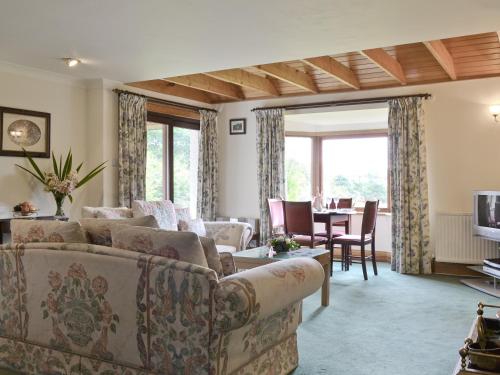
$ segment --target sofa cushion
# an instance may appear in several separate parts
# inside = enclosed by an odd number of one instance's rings
[[[12,241],[16,243],[45,242],[87,243],[87,240],[79,222],[68,222],[53,220],[37,220],[15,219],[10,221]]]
[[[191,220],[191,216],[190,212],[189,207],[182,207],[174,205],[175,209],[176,216],[178,225],[179,225],[180,221],[187,221]]]
[[[218,277],[223,277],[224,275],[220,257],[214,240],[209,238],[200,236],[199,238],[202,245],[207,262],[209,268],[213,270],[217,273]]]
[[[148,215],[153,215],[156,219],[158,223],[159,228],[167,230],[176,231],[178,230],[176,214],[174,206],[172,202],[168,200],[156,201],[148,201],[136,200],[132,202],[132,209],[134,217],[140,217]]]
[[[190,232],[168,231],[167,230],[123,225],[116,224],[111,228],[112,240],[112,247],[155,255],[199,265],[208,268],[208,265],[200,239],[195,233]]]
[[[133,218],[132,209],[125,207],[86,207],[88,206],[82,208],[82,218],[101,218],[112,219],[129,218]]]
[[[146,216],[133,218],[109,219],[93,218],[81,218],[80,223],[87,236],[89,243],[99,245],[108,246],[112,246],[111,230],[112,226],[118,224],[145,227],[158,228],[158,224],[154,216],[150,215]]]
[[[225,252],[228,253],[235,253],[236,251],[236,247],[228,245],[223,245],[217,244],[216,246],[219,253]]]
[[[187,221],[184,220],[180,220],[178,225],[180,231],[186,231],[193,232],[199,235],[200,236],[206,236],[207,232],[204,223],[202,219],[188,219]]]

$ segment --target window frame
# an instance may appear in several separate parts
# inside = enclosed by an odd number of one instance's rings
[[[169,183],[163,183],[163,191],[164,199],[168,199],[175,203],[174,200],[174,149],[174,127],[183,128],[193,130],[200,130],[200,121],[192,119],[178,117],[150,111],[147,111],[147,122],[152,122],[164,125],[163,134],[163,141],[166,146],[166,153],[164,146],[163,159],[163,177]]]
[[[322,150],[323,140],[334,139],[355,139],[384,137],[388,137],[388,129],[379,129],[375,130],[346,131],[338,132],[305,132],[285,131],[285,137],[293,137],[310,138],[312,139],[311,172],[312,177],[311,190],[311,196],[313,196],[315,191],[323,191],[323,154]],[[387,173],[387,208],[379,208],[379,212],[391,213],[392,204],[390,184],[390,167],[388,164]],[[357,211],[362,212],[363,208],[357,207],[359,208],[353,208]]]

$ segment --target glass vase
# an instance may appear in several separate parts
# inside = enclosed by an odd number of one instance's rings
[[[54,198],[56,203],[56,212],[54,216],[58,217],[62,217],[65,216],[63,209],[63,204],[66,197],[66,196],[61,194],[55,193],[53,193]]]

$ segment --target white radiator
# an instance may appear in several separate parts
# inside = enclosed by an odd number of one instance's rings
[[[437,215],[436,230],[435,236],[436,240],[435,245],[435,260],[439,262],[461,263],[468,264],[482,264],[482,261],[487,258],[496,258],[500,256],[496,242],[486,240],[472,235],[472,214],[446,214],[442,213]]]

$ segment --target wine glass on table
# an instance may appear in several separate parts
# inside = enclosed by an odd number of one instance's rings
[[[335,208],[336,210],[340,209],[338,207],[339,202],[339,198],[338,197],[334,197],[336,198],[333,198],[335,203]]]

